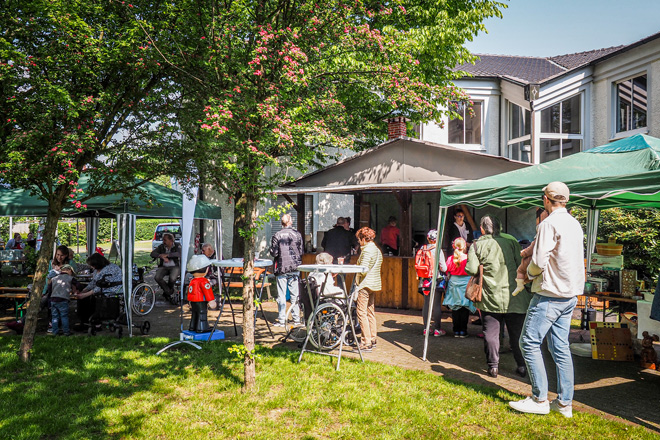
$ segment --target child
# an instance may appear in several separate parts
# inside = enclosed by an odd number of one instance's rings
[[[49,285],[52,319],[52,331],[51,335],[57,335],[61,325],[64,336],[70,336],[69,321],[68,315],[69,309],[69,300],[73,292],[75,294],[82,289],[82,285],[74,278],[75,273],[69,264],[64,264],[59,268],[59,273],[52,278]]]
[[[512,296],[515,296],[523,290],[525,284],[526,284],[532,281],[527,278],[527,268],[531,262],[531,258],[535,242],[535,240],[531,242],[529,246],[522,250],[520,254],[522,258],[521,263],[517,269],[517,274],[516,281],[517,285],[516,289],[512,292]],[[549,215],[546,210],[538,207],[536,214],[536,228]]]
[[[205,276],[207,269],[211,264],[210,260],[204,255],[194,255],[189,262],[187,266],[187,271],[194,277],[189,286],[187,300],[190,302],[192,313],[189,330],[198,333],[202,333],[210,331],[207,319],[207,307],[215,308],[217,304],[209,281]]]
[[[452,320],[454,337],[459,338],[468,338],[467,329],[470,313],[474,313],[476,309],[472,302],[465,297],[465,293],[470,276],[465,271],[468,257],[467,254],[467,243],[462,237],[458,237],[451,243],[455,253],[447,258],[446,264],[447,271],[450,276],[449,283],[443,304],[452,310]]]

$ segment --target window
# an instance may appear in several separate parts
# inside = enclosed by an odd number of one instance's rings
[[[541,133],[539,158],[541,163],[547,162],[551,160],[558,159],[581,151],[583,139],[582,124],[582,114],[581,95],[579,94],[557,103],[541,111]]]
[[[520,161],[531,162],[531,114],[530,110],[525,109],[515,104],[509,102],[509,109],[508,114],[509,120],[508,129],[507,152],[507,157],[511,159]]]
[[[454,118],[450,118],[448,126],[448,142],[451,144],[481,144],[482,140],[482,102],[473,102],[471,107],[474,115],[470,115],[469,107],[465,106],[459,107],[458,113],[462,115],[462,119]]]
[[[616,97],[617,101],[616,106],[617,112],[616,119],[616,132],[618,133],[637,129],[647,127],[647,75],[645,74],[617,83],[616,86]]]
[[[305,195],[305,234],[312,234],[313,208],[313,195]],[[282,229],[281,220],[281,215],[276,219],[271,219],[271,234],[273,235]],[[297,229],[297,223],[298,213],[292,206],[287,212],[291,215],[294,229]],[[282,196],[278,196],[275,205],[280,206],[285,205],[290,203]],[[295,194],[293,200],[296,201]]]

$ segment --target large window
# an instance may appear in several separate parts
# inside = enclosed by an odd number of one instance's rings
[[[520,161],[531,162],[531,114],[530,110],[525,109],[515,104],[509,102],[508,109],[508,129],[507,152],[507,157],[511,159]]]
[[[454,118],[450,118],[448,126],[448,142],[451,144],[482,144],[482,102],[475,101],[472,105],[472,115],[470,112],[470,107],[462,106],[458,111],[461,115],[463,119]]]
[[[581,151],[583,139],[582,124],[582,110],[581,95],[579,94],[546,108],[541,111],[541,133],[539,157],[541,163],[567,156]]]
[[[633,78],[622,81],[616,84],[616,94],[617,102],[616,106],[617,112],[616,119],[616,132],[618,133],[637,129],[647,127],[647,75],[645,74]]]

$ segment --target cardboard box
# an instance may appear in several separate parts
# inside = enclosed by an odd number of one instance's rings
[[[590,322],[590,335],[592,350],[592,359],[601,360],[626,361],[633,361],[634,357],[632,342],[631,332],[627,324],[617,323]]]
[[[605,256],[593,253],[591,259],[591,271],[602,270],[621,270],[623,267],[623,255],[615,256]]]

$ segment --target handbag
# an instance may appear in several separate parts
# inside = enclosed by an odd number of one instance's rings
[[[482,298],[483,278],[483,266],[484,265],[480,264],[478,273],[470,278],[467,285],[465,294],[465,298],[473,302],[481,302]]]

